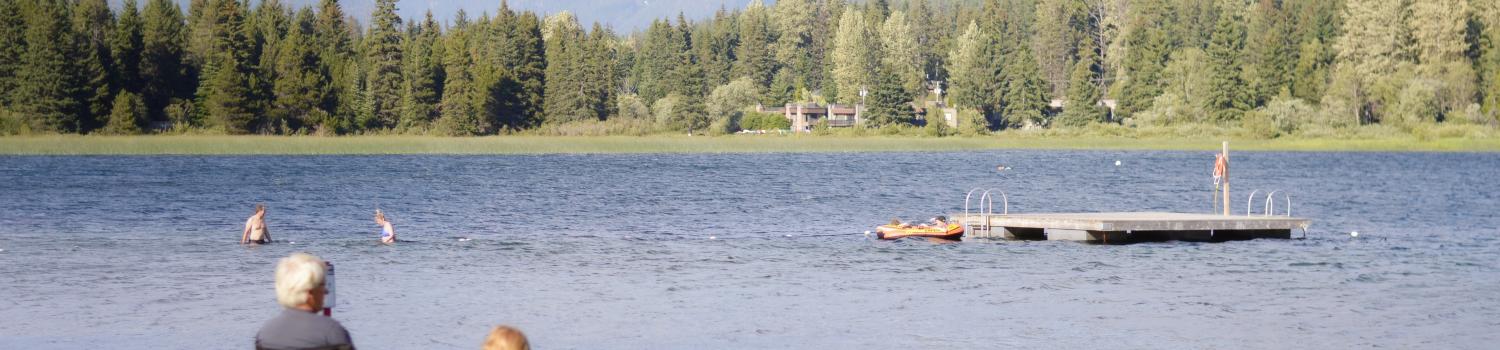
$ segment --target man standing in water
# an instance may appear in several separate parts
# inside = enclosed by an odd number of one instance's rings
[[[262,244],[270,243],[271,239],[264,220],[266,212],[265,204],[257,204],[255,208],[255,213],[247,219],[242,235],[241,244],[249,243]]]

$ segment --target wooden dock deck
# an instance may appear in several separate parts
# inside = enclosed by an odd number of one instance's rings
[[[1262,238],[1290,238],[1293,230],[1306,230],[1311,223],[1308,219],[1283,216],[1243,216],[1157,212],[1116,212],[1112,213],[1058,213],[969,215],[953,214],[948,217],[966,227],[966,238],[996,238],[1034,240],[1069,240],[1105,243],[1123,243],[1135,241],[1189,240],[1194,241],[1220,241]]]

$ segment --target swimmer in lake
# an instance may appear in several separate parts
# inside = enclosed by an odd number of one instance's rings
[[[384,244],[390,244],[396,242],[396,236],[392,224],[387,219],[383,212],[377,209],[374,218],[375,222],[383,229],[380,238],[380,242]]]
[[[271,243],[271,237],[265,223],[266,208],[264,204],[257,204],[255,208],[255,213],[247,219],[242,235],[241,244],[249,243],[260,244]]]

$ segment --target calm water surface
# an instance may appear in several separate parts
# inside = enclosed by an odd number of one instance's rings
[[[663,155],[203,157],[0,157],[0,349],[67,349],[246,348],[260,324],[279,311],[272,288],[273,263],[293,251],[309,251],[338,264],[336,317],[350,330],[361,349],[474,349],[493,324],[517,324],[539,349],[725,349],[736,348],[860,349],[1127,348],[1405,348],[1488,349],[1500,342],[1500,183],[1500,154],[1269,153],[1236,152],[1233,167],[1236,213],[1251,189],[1284,189],[1293,194],[1293,214],[1315,220],[1307,239],[1206,243],[1177,242],[1108,246],[1063,242],[875,242],[861,233],[896,216],[912,221],[962,209],[964,192],[973,187],[999,187],[1009,192],[1011,212],[1092,211],[1209,211],[1211,152],[997,151],[950,153]],[[252,248],[234,244],[255,202],[268,203],[271,233],[285,243]],[[388,213],[405,243],[381,247],[371,215],[377,206]]]

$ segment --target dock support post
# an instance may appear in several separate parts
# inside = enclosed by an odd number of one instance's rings
[[[1223,215],[1227,216],[1231,215],[1230,206],[1230,186],[1229,155],[1228,141],[1222,141],[1222,152],[1225,162],[1223,178]]]

